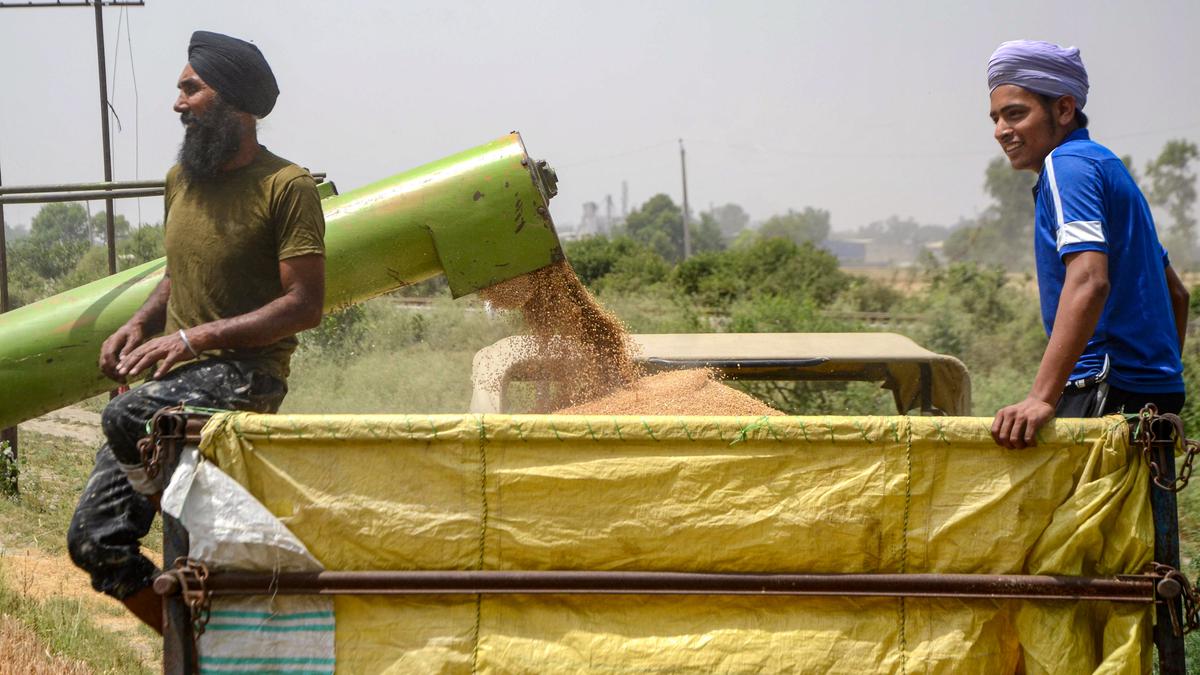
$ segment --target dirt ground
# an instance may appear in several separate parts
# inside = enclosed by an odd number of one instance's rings
[[[137,652],[143,664],[151,670],[158,670],[159,647],[157,639],[149,636],[139,623],[118,601],[92,590],[88,576],[74,565],[65,554],[57,555],[31,548],[7,549],[0,541],[0,569],[8,586],[15,591],[40,601],[56,598],[77,599],[90,609],[89,616],[100,627],[115,634]],[[61,675],[91,672],[85,665],[50,655],[34,634],[10,617],[0,617],[0,675],[11,673],[50,673]],[[19,429],[66,438],[96,447],[102,442],[100,414],[72,405],[21,424]],[[147,550],[147,555],[156,560],[162,558],[160,554]]]
[[[12,589],[41,602],[54,597],[77,599],[94,610],[89,617],[96,625],[119,636],[122,642],[133,647],[145,667],[157,671],[158,641],[144,632],[141,623],[125,610],[124,605],[105,595],[91,590],[91,582],[83,571],[74,565],[67,556],[53,556],[41,551],[27,549],[23,550],[0,551],[0,568],[4,569],[5,580]],[[153,560],[159,556],[152,550],[145,553]],[[8,653],[2,647],[6,642],[0,637],[0,653]],[[6,673],[4,664],[0,663],[0,674]],[[74,670],[54,670],[72,674]],[[13,636],[20,631],[10,631]],[[21,627],[11,622],[14,628]]]
[[[141,623],[125,610],[122,604],[108,596],[93,591],[87,574],[80,570],[65,556],[56,556],[32,549],[0,551],[0,566],[10,587],[23,594],[41,601],[56,597],[82,600],[85,605],[94,609],[90,617],[98,626],[117,635],[136,650],[146,666],[154,669],[158,658],[156,640],[152,639],[141,629]],[[157,553],[147,550],[147,554],[153,559],[160,557]]]
[[[20,424],[20,428],[34,431],[48,435],[70,438],[98,446],[103,440],[99,414],[76,406],[70,406]]]

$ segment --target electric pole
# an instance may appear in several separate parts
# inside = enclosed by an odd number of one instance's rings
[[[683,256],[685,260],[689,258],[691,254],[690,219],[688,200],[685,151],[682,138],[679,141],[681,164],[683,205],[682,206],[683,216],[683,245],[684,249]]]
[[[16,426],[0,430],[0,442],[7,442],[7,448],[0,449],[0,492],[12,495],[18,494],[18,437]],[[6,226],[4,216],[4,207],[0,203],[0,314],[10,310],[9,301],[6,237]],[[2,177],[0,177],[0,185],[2,185]]]
[[[59,0],[54,2],[0,2],[0,9],[23,9],[77,7],[93,6],[97,47],[97,59],[100,102],[104,182],[112,182],[111,142],[108,116],[109,111],[102,10],[103,6],[144,6],[144,0]],[[18,431],[16,427],[0,430],[0,441],[8,441],[9,448],[5,456],[0,456],[0,474],[7,467],[12,475],[0,477],[0,482],[6,482],[14,495],[17,489]],[[3,220],[3,206],[0,206],[0,314],[9,309],[6,245]],[[106,232],[107,266],[109,275],[116,274],[116,254],[115,227],[112,198],[106,198]],[[88,225],[90,238],[91,221],[89,217]]]
[[[77,0],[73,1],[41,2],[0,2],[0,9],[67,7],[93,6],[97,48],[97,59],[100,101],[104,182],[112,182],[111,142],[109,124],[109,105],[106,78],[106,66],[102,8],[106,6],[144,6],[144,0]],[[109,198],[105,200],[106,210],[106,241],[108,274],[116,274],[116,265],[115,227],[113,208],[113,199]]]
[[[100,100],[100,109],[102,136],[104,182],[112,182],[112,168],[107,85],[106,80],[106,66],[102,8],[102,2],[97,0],[93,2],[95,22]],[[110,198],[105,200],[106,216],[106,231],[107,264],[109,276],[116,273],[115,229],[114,216],[114,201]]]

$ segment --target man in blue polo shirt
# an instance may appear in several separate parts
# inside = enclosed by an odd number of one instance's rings
[[[1089,83],[1078,49],[1032,41],[1004,42],[990,58],[988,73],[994,134],[1014,169],[1037,172],[1034,246],[1043,322],[1050,340],[1027,399],[998,411],[991,430],[996,443],[1013,449],[1036,445],[1036,430],[1055,416],[1084,417],[1139,410],[1147,403],[1155,403],[1161,412],[1178,412],[1184,403],[1181,353],[1187,320],[1188,295],[1158,239],[1147,202],[1121,160],[1108,149],[1090,139],[1084,109]]]

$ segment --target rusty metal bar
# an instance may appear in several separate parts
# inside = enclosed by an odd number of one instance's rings
[[[69,192],[40,192],[24,193],[13,191],[7,194],[0,194],[0,205],[9,204],[31,204],[99,200],[104,199],[107,203],[114,199],[155,197],[164,195],[164,187],[152,187],[109,189]]]
[[[0,196],[7,195],[44,193],[55,192],[72,192],[110,190],[120,190],[138,188],[164,188],[164,180],[140,180],[138,181],[105,181],[90,183],[78,183],[46,184],[0,187]]]
[[[197,653],[193,630],[191,611],[181,595],[163,596],[163,672],[167,675],[184,675],[197,672]],[[186,528],[175,518],[164,512],[162,515],[164,563],[171,561],[175,557],[186,556],[189,548],[190,540]]]
[[[104,190],[81,192],[46,193],[24,194],[13,194],[0,196],[0,204],[30,204],[64,202],[99,200],[109,201],[114,199],[162,196],[163,188],[144,188],[117,190]]]
[[[211,572],[203,586],[214,596],[278,594],[335,595],[534,594],[826,596],[843,597],[918,597],[971,599],[1086,600],[1149,604],[1154,602],[1156,577],[1150,574],[1102,578],[1024,575],[929,574],[724,574],[661,572],[555,571],[334,571],[303,573]],[[170,570],[154,581],[155,592],[168,597],[178,593],[187,570]],[[188,579],[193,588],[200,582]]]
[[[87,0],[65,1],[57,0],[53,2],[0,2],[0,9],[36,8],[59,7],[77,7],[90,6],[94,4],[96,0]],[[144,6],[144,0],[101,0],[100,4],[106,7]]]
[[[1172,613],[1177,617],[1183,617],[1183,599],[1177,594],[1157,604],[1153,637],[1158,655],[1158,672],[1162,675],[1185,675],[1187,671],[1185,644],[1183,634],[1176,635]],[[1180,568],[1180,551],[1177,496],[1175,492],[1158,487],[1151,478],[1150,485],[1150,500],[1155,532],[1154,561],[1178,569]],[[1169,486],[1175,479],[1175,441],[1173,429],[1167,430],[1164,423],[1165,439],[1154,442],[1154,448],[1159,463],[1160,480]]]
[[[26,195],[39,193],[62,192],[81,192],[115,190],[123,190],[141,188],[164,188],[165,182],[161,179],[155,180],[120,181],[107,181],[88,183],[74,183],[46,184],[0,187],[0,196],[9,195]],[[327,176],[325,172],[310,173],[317,183],[324,182]]]
[[[163,597],[163,675],[189,675],[199,672],[197,652],[190,609],[181,595]],[[163,569],[167,569],[174,560],[190,555],[190,536],[183,524],[164,511],[162,515],[163,547]],[[167,413],[156,417],[151,442],[159,442],[158,435],[170,429],[191,429],[195,424],[195,434],[198,438],[200,428],[208,418],[182,413]],[[161,439],[165,446],[161,469],[169,476],[174,473],[185,443],[177,433]]]

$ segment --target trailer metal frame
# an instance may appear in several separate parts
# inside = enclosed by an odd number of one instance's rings
[[[1186,576],[1179,572],[1179,531],[1176,492],[1185,486],[1198,443],[1182,439],[1182,425],[1175,415],[1160,415],[1150,406],[1139,415],[1130,436],[1152,468],[1150,497],[1155,531],[1154,563],[1141,574],[1106,577],[958,574],[724,574],[657,572],[550,571],[380,571],[292,573],[209,572],[200,561],[188,559],[188,532],[177,520],[163,513],[164,559],[175,563],[155,579],[154,590],[164,598],[164,674],[189,675],[199,672],[196,639],[205,628],[208,600],[214,596],[281,594],[357,595],[502,594],[636,595],[767,595],[857,597],[939,597],[971,599],[1141,603],[1155,605],[1156,617],[1153,634],[1160,675],[1185,675],[1187,668],[1183,634],[1200,626],[1196,597]],[[148,470],[173,472],[186,445],[197,444],[208,414],[166,408],[151,420],[152,433],[140,444]],[[1177,480],[1174,458],[1180,443],[1188,449],[1185,474]]]

